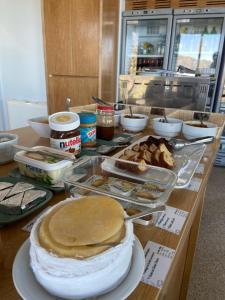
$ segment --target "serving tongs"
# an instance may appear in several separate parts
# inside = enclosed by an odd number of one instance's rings
[[[111,104],[104,100],[95,96],[92,96],[92,98],[97,104],[105,106],[113,106]]]
[[[214,137],[212,136],[207,136],[209,137],[204,137],[200,138],[192,139],[188,141],[183,140],[174,138],[168,141],[169,145],[175,150],[180,150],[184,148],[185,147],[200,144],[206,144],[213,143],[214,141]]]
[[[41,146],[40,147],[42,148],[38,149],[38,148],[27,147],[20,145],[12,145],[17,149],[22,150],[27,152],[40,154],[43,155],[48,155],[52,157],[65,160],[69,160],[75,162],[76,160],[76,158],[73,153],[65,152],[55,149],[49,147]]]

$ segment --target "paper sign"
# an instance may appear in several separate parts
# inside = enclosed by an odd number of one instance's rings
[[[50,208],[52,207],[50,206],[47,207],[40,213],[34,218],[23,227],[22,230],[26,231],[27,232],[31,232],[33,226],[37,219],[45,212]]]
[[[146,245],[144,250],[145,256],[145,269],[142,278],[142,282],[143,282],[150,285],[160,289],[163,285],[168,272],[170,268],[171,263],[175,254],[175,250],[161,245],[160,244],[149,241]]]
[[[205,168],[204,164],[199,164],[197,168],[196,169],[195,173],[198,174],[204,174],[204,166]]]
[[[196,192],[198,192],[202,181],[202,179],[198,178],[193,178],[190,183],[188,187],[186,189]]]
[[[166,210],[163,212],[162,212],[157,221],[155,226],[168,231],[176,234],[180,234],[186,219],[188,215],[188,212],[173,207],[167,206],[166,205]]]

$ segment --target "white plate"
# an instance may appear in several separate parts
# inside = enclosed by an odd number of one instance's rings
[[[30,267],[29,248],[30,246],[29,239],[27,239],[20,248],[14,260],[12,273],[13,277],[13,281],[19,295],[25,300],[60,300],[63,298],[58,298],[49,294],[49,293],[42,288],[36,280]],[[127,298],[131,293],[137,286],[141,279],[142,275],[144,271],[145,263],[145,259],[144,252],[142,246],[136,237],[133,248],[133,253],[130,270],[128,274],[122,283],[117,287],[113,290],[103,295],[96,297],[87,299],[100,300],[119,300]]]
[[[177,176],[177,180],[175,188],[186,188],[189,184],[201,159],[202,158],[206,148],[206,144],[201,144],[185,147],[178,151],[174,151],[174,155],[173,155],[175,162],[176,167],[172,170]],[[145,136],[128,146],[128,147],[117,153],[112,157],[119,158],[123,154],[126,149],[132,149],[134,145],[138,144],[147,140],[149,136]],[[107,167],[107,170],[110,169],[112,173],[118,174],[118,170],[114,170],[116,169],[111,162],[106,160],[102,166],[103,168]],[[162,138],[159,136],[151,135],[156,138]],[[154,167],[157,169],[161,169],[163,168]],[[120,175],[122,171],[124,174],[124,170],[121,170]]]

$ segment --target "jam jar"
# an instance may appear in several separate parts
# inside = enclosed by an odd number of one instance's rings
[[[71,112],[59,112],[49,116],[49,125],[51,129],[50,139],[50,143],[51,147],[64,151],[70,152],[75,154],[76,156],[80,154],[81,148],[80,122],[80,119],[78,114]]]
[[[98,104],[96,114],[97,112],[97,138],[107,140],[112,140],[114,135],[114,111],[112,106],[105,106],[99,105]]]
[[[81,140],[82,147],[92,147],[96,145],[96,114],[87,112],[83,112],[79,113],[80,120],[80,124]]]

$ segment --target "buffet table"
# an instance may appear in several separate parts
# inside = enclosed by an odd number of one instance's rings
[[[203,167],[201,174],[195,174],[193,178],[199,178],[200,185],[193,191],[189,189],[177,189],[173,191],[167,204],[168,205],[186,211],[188,215],[180,234],[175,234],[163,229],[157,228],[159,227],[135,225],[135,233],[144,247],[148,241],[151,241],[175,250],[175,254],[163,285],[161,289],[141,282],[128,298],[129,300],[154,299],[165,299],[170,300],[181,299],[185,299],[187,293],[189,280],[199,227],[204,201],[204,197],[207,183],[219,145],[219,139],[212,144],[208,145],[201,163]],[[18,250],[25,240],[29,237],[29,233],[22,230],[23,227],[38,214],[43,210],[41,209],[34,213],[15,223],[0,229],[0,265],[1,269],[0,276],[0,283],[1,299],[8,300],[12,300],[21,299],[16,290],[13,284],[12,275],[12,267],[15,256]],[[26,146],[43,145],[48,145],[48,140],[40,138],[29,126],[25,128],[19,129],[12,131],[19,135],[19,144]],[[16,163],[10,163],[0,167],[0,176],[7,176],[10,171],[15,167]],[[61,200],[65,199],[65,194],[63,193],[55,194],[53,198],[46,206],[53,205]]]

